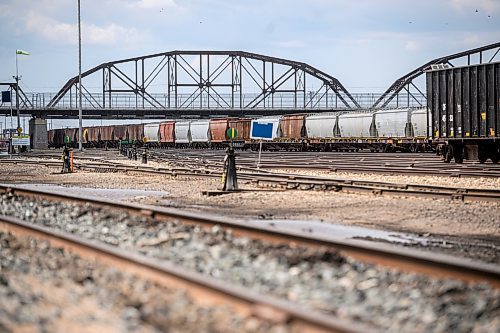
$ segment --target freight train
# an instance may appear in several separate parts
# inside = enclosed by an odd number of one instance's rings
[[[500,62],[449,68],[447,64],[432,65],[427,71],[426,83],[427,91],[427,107],[380,110],[287,115],[254,119],[244,118],[180,119],[147,124],[87,127],[83,129],[83,145],[90,146],[116,145],[123,141],[155,147],[207,148],[224,148],[230,143],[226,129],[235,128],[238,136],[231,140],[237,148],[256,150],[259,144],[254,130],[264,124],[272,128],[270,138],[263,143],[263,149],[276,150],[355,151],[367,148],[372,151],[436,151],[446,163],[454,159],[456,163],[462,163],[464,159],[477,160],[482,164],[489,159],[494,163],[500,163]],[[73,145],[77,145],[78,129],[52,129],[48,134],[49,146],[62,147],[68,135]]]
[[[362,149],[368,149],[372,151],[429,151],[432,147],[432,143],[429,139],[427,108],[403,108],[361,112],[343,112],[270,116],[253,119],[247,118],[226,118],[166,120],[158,123],[84,127],[82,131],[82,144],[87,147],[117,146],[119,142],[132,142],[138,145],[145,145],[150,147],[201,148],[217,149],[227,147],[231,141],[236,148],[257,150],[260,142],[255,135],[255,129],[260,125],[264,124],[272,128],[270,139],[263,142],[263,149],[270,150],[356,151]],[[78,128],[48,130],[48,142],[51,147],[62,147],[65,143],[65,137],[68,136],[72,145],[76,146],[78,142]],[[236,129],[236,137],[230,140],[227,133],[228,128]]]
[[[439,154],[443,156],[444,162],[450,162],[453,158],[456,163],[462,163],[464,159],[477,160],[482,164],[488,159],[497,164],[500,160],[500,62],[449,68],[445,65],[435,65],[427,73],[427,102],[432,122],[432,128],[431,132]]]

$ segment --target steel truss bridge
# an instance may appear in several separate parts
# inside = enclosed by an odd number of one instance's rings
[[[365,109],[427,106],[426,96],[415,82],[434,65],[460,66],[493,61],[500,51],[500,42],[432,60],[398,79],[382,94],[352,94],[333,76],[305,63],[240,51],[175,51],[143,56],[104,63],[82,73],[82,110],[85,118],[118,118],[122,119],[145,118],[158,118],[203,116],[252,116],[333,111],[347,111]],[[47,118],[76,118],[78,114],[79,78],[75,75],[56,93],[26,93],[19,89],[19,105],[21,114]],[[10,90],[16,95],[16,83],[0,83],[0,90]],[[1,103],[0,114],[9,115],[11,111],[11,103]]]

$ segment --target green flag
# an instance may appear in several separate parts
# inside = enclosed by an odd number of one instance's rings
[[[25,55],[30,55],[30,53],[22,50],[16,50],[16,54]]]

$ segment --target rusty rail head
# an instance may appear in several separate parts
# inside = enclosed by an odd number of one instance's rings
[[[324,234],[307,233],[285,229],[280,229],[272,225],[258,224],[245,220],[238,220],[228,217],[182,211],[177,209],[159,207],[148,205],[126,203],[107,199],[100,199],[64,194],[57,194],[45,191],[24,189],[20,187],[0,185],[0,192],[10,192],[17,195],[35,197],[43,197],[55,200],[67,200],[81,202],[89,202],[96,205],[113,207],[119,209],[125,209],[135,214],[143,214],[147,212],[148,216],[158,219],[176,219],[182,223],[193,224],[209,227],[217,225],[232,229],[236,236],[245,236],[277,243],[292,243],[315,247],[324,247],[340,251],[346,255],[369,263],[391,267],[407,272],[416,272],[440,278],[452,278],[470,282],[487,282],[496,288],[500,288],[500,267],[496,265],[474,262],[470,259],[458,258],[453,256],[391,246],[384,244],[375,244],[359,240],[340,240]]]
[[[305,307],[298,306],[286,301],[249,291],[248,288],[239,287],[214,278],[180,268],[167,261],[152,258],[133,252],[92,240],[79,238],[71,234],[32,224],[7,216],[0,216],[0,230],[12,233],[18,236],[29,236],[48,241],[54,246],[61,247],[84,258],[95,260],[145,278],[151,279],[168,287],[187,289],[197,302],[207,305],[229,304],[237,312],[245,316],[255,316],[276,324],[288,324],[298,331],[303,332],[336,332],[343,333],[366,332],[376,332],[374,328],[364,324],[355,323],[338,319]]]
[[[368,193],[379,195],[407,195],[419,197],[426,197],[447,198],[451,200],[472,201],[489,201],[496,202],[500,201],[500,190],[492,189],[457,188],[446,186],[389,183],[380,181],[350,180],[313,176],[279,173],[259,172],[240,172],[238,176],[241,180],[252,181],[260,186],[283,187],[287,189],[300,189],[305,190],[310,189],[329,190]],[[217,178],[222,176],[221,172],[199,169],[179,168],[171,169],[121,165],[110,163],[90,164],[86,163],[75,165],[79,169],[102,172],[144,173],[148,174],[177,176]],[[50,163],[45,163],[48,167]]]

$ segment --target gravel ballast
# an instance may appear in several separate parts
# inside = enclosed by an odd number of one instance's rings
[[[132,192],[147,190],[151,193],[128,199],[135,202],[249,219],[316,221],[338,225],[359,226],[372,229],[410,233],[418,237],[428,237],[432,242],[404,244],[428,251],[445,253],[493,263],[500,263],[500,203],[490,202],[464,202],[455,200],[407,197],[377,196],[366,194],[356,194],[316,191],[252,191],[214,197],[203,196],[200,192],[215,190],[221,187],[221,179],[186,177],[173,177],[157,175],[147,175],[135,172],[126,173],[95,173],[78,171],[73,174],[60,174],[58,170],[41,165],[19,164],[0,164],[0,182],[33,185],[41,184],[71,187],[83,195],[102,197],[112,194],[116,197],[133,197]],[[391,176],[371,174],[346,174],[334,173],[331,177],[417,183],[436,183],[453,186],[496,187],[500,179],[484,178],[454,178],[423,176]],[[112,151],[87,150],[82,153],[75,152],[78,158],[111,160],[130,165],[141,166],[140,162],[125,159]],[[106,189],[109,193],[105,195],[102,190],[97,194],[91,189]],[[241,188],[253,189],[251,185],[240,183]],[[167,194],[159,197],[151,191],[160,191]],[[152,161],[148,166],[167,166]]]
[[[184,290],[170,289],[151,282],[94,262],[84,260],[61,249],[52,247],[46,242],[27,237],[17,237],[0,231],[0,332],[105,332],[109,333],[134,332],[268,332],[281,333],[290,332],[289,326],[272,324],[253,317],[245,318],[238,315],[228,307],[203,307],[196,304]]]
[[[400,332],[426,331],[489,332],[500,330],[500,292],[483,284],[468,285],[459,281],[434,279],[414,274],[404,274],[394,270],[377,268],[342,256],[334,252],[279,245],[269,245],[260,241],[233,237],[230,231],[217,226],[209,230],[181,224],[177,221],[159,222],[143,216],[130,216],[125,212],[113,209],[99,208],[73,203],[57,203],[45,201],[35,201],[6,194],[1,197],[0,213],[40,224],[135,251],[158,258],[166,259],[189,269],[250,288],[262,294],[270,294],[344,318],[362,321],[377,326],[383,331]]]

